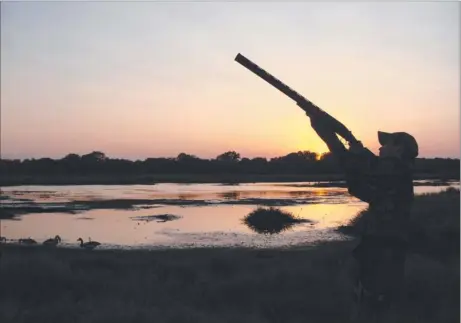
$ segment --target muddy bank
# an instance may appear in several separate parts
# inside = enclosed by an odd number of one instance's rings
[[[160,207],[160,205],[181,206],[195,206],[228,205],[252,205],[275,206],[292,206],[296,205],[317,203],[319,201],[315,198],[283,199],[278,199],[250,198],[252,199],[228,200],[219,201],[197,200],[165,199],[114,199],[97,201],[79,201],[64,203],[57,205],[54,203],[31,203],[28,205],[2,205],[0,214],[5,215],[4,218],[11,218],[17,215],[36,213],[64,213],[75,214],[97,209],[130,210],[150,209]]]
[[[323,181],[311,183],[303,184],[278,184],[279,186],[294,187],[302,188],[303,187],[310,188],[308,187],[326,188],[330,187],[335,188],[333,187],[342,188],[347,188],[347,185],[345,181],[340,180],[338,181]],[[416,180],[416,178],[413,184],[415,187],[420,186],[446,186],[454,184],[459,182],[459,180],[453,179],[448,180],[446,179],[424,179]]]
[[[137,221],[143,221],[148,222],[152,221],[161,222],[165,222],[177,220],[181,218],[181,217],[176,215],[170,214],[162,214],[158,215],[154,215],[142,216],[131,217],[132,220]]]

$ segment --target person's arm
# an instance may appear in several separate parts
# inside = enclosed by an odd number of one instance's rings
[[[349,194],[350,194],[364,202],[369,203],[375,199],[379,190],[378,183],[379,185],[379,158],[376,156],[372,156],[364,154],[360,154],[360,152],[349,153],[346,167],[346,181]]]
[[[377,171],[379,158],[373,154],[366,151],[366,149],[359,143],[352,147],[348,150],[333,131],[324,123],[322,118],[311,117],[311,125],[320,138],[324,141],[332,154],[337,158],[342,169],[344,170],[349,193],[359,199],[365,202],[371,202],[375,197],[378,191],[377,184],[377,180],[375,175]]]
[[[344,162],[345,156],[347,154],[347,150],[343,143],[339,139],[337,135],[323,123],[321,118],[317,118],[311,117],[311,125],[314,130],[317,134],[324,142],[327,146],[329,150],[334,156],[338,158],[341,164]]]

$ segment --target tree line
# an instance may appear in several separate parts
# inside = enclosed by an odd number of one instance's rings
[[[318,154],[310,151],[301,151],[290,153],[284,156],[268,159],[263,157],[247,158],[234,151],[225,152],[212,159],[203,159],[191,154],[181,153],[176,157],[170,158],[150,158],[135,161],[124,159],[110,158],[104,153],[97,150],[87,154],[81,155],[71,153],[60,159],[45,158],[33,159],[0,159],[0,173],[5,175],[43,175],[80,174],[84,175],[99,174],[156,174],[160,173],[167,174],[202,174],[225,173],[256,174],[308,174],[313,173],[332,174],[341,172],[338,163],[331,153]],[[460,168],[460,160],[447,158],[417,158],[415,165],[415,173],[424,174],[447,174],[459,178]]]

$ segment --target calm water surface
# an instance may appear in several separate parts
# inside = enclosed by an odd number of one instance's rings
[[[324,240],[345,239],[342,235],[333,231],[336,227],[346,223],[368,205],[348,195],[346,188],[327,187],[308,187],[313,183],[256,183],[225,186],[220,184],[172,184],[107,186],[101,185],[75,186],[21,186],[2,188],[2,204],[21,206],[60,206],[72,201],[88,201],[114,199],[127,199],[146,200],[154,202],[144,206],[141,200],[134,209],[91,209],[74,214],[66,213],[32,213],[22,215],[15,220],[1,220],[1,235],[12,240],[31,236],[40,243],[44,240],[59,234],[65,246],[78,246],[76,241],[80,236],[85,240],[92,239],[102,243],[102,248],[141,248],[166,247],[223,246],[264,247],[298,245]],[[277,206],[296,215],[314,222],[299,224],[289,231],[269,236],[261,235],[252,231],[242,223],[242,218],[256,208],[265,205]],[[415,193],[419,194],[439,191],[451,186],[459,188],[459,181],[445,186],[415,186]],[[146,217],[167,214],[179,216],[178,220],[159,222]],[[191,201],[185,205],[179,201]]]

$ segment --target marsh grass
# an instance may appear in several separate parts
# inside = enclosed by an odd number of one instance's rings
[[[413,251],[428,254],[439,257],[450,257],[454,255],[459,255],[460,249],[460,190],[452,187],[437,193],[429,193],[418,195],[415,198],[411,213],[409,230],[410,240],[410,246]],[[340,227],[338,230],[346,234],[357,235],[363,230],[367,217],[372,215],[368,209],[365,209],[352,219],[348,225]]]
[[[352,299],[345,260],[354,246],[353,242],[323,243],[315,247],[263,250],[210,248],[206,249],[178,249],[147,251],[100,250],[91,252],[77,249],[30,247],[3,245],[3,256],[0,261],[0,323],[85,322],[85,323],[120,322],[250,322],[256,323],[283,322],[348,322]],[[407,290],[401,307],[395,314],[394,322],[440,322],[444,323],[459,322],[459,262],[443,263],[421,256],[411,255],[408,260],[407,273]]]
[[[177,220],[181,218],[181,216],[179,216],[171,214],[161,214],[157,215],[139,216],[131,217],[132,220],[137,221],[143,221],[148,222],[156,220],[158,222],[165,222]]]
[[[296,217],[296,216],[289,212],[273,207],[266,208],[262,207],[258,207],[243,218],[242,222],[252,230],[258,233],[265,234],[276,234],[288,230],[297,224],[302,223],[309,223],[312,221],[305,219]]]

